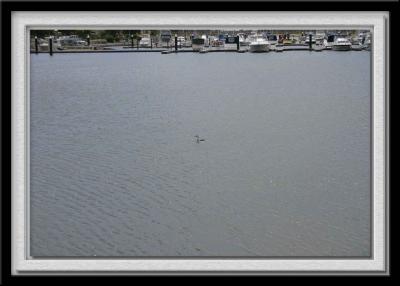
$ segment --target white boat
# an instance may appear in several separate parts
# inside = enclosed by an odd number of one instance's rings
[[[351,42],[346,38],[337,38],[333,44],[332,46],[332,50],[339,51],[347,51],[351,50],[352,46]]]
[[[63,47],[60,40],[54,37],[50,37],[46,37],[43,39],[38,39],[39,49],[42,50],[48,50],[49,48],[49,42],[50,38],[52,39],[52,49],[55,50],[57,49],[62,51]]]
[[[320,44],[316,44],[315,46],[314,44],[313,50],[317,52],[320,52],[325,49],[324,45]]]
[[[249,47],[249,51],[254,53],[259,52],[268,52],[270,49],[270,44],[264,37],[260,36],[256,36],[256,38],[250,43]]]
[[[336,38],[337,38],[335,34],[329,34],[326,37],[325,41],[324,39],[324,46],[328,49],[332,49],[332,47],[334,43]]]
[[[192,47],[193,51],[198,51],[202,50],[205,46],[205,39],[203,38],[193,38],[192,41]]]
[[[38,49],[41,51],[48,51],[49,49],[49,43],[48,39],[38,39]]]
[[[362,39],[361,44],[365,50],[371,50],[371,35],[370,33],[366,33],[364,37]]]
[[[277,44],[275,47],[275,52],[283,52],[284,51],[283,44]]]
[[[151,40],[150,35],[146,34],[145,34],[141,36],[141,40],[139,42],[139,46],[142,47],[146,48],[151,47]]]
[[[249,46],[250,42],[251,43],[248,39],[246,35],[244,33],[240,33],[238,34],[239,38],[239,42],[240,46]]]
[[[237,50],[237,36],[232,36],[234,35],[229,36],[229,35],[225,37],[224,49],[227,50]],[[239,44],[240,46],[240,42],[239,40]]]
[[[367,44],[370,44],[371,42],[371,33],[369,32],[361,32],[360,34],[359,32],[358,39],[357,37],[358,43],[359,45],[363,45],[363,46]]]
[[[362,51],[363,50],[363,46],[361,45],[357,45],[359,44],[355,45],[352,45],[352,50],[357,51]]]
[[[209,47],[209,43],[210,45],[209,40],[207,36],[207,35],[204,34],[200,37],[203,39],[204,39],[204,45],[205,47]]]
[[[326,34],[322,32],[317,32],[315,37],[316,43],[317,44],[323,45],[324,43],[325,37],[326,39]]]
[[[54,43],[58,43],[59,46],[83,46],[87,44],[87,42],[83,40],[76,35],[70,35],[68,36],[63,36],[58,38],[57,41],[53,41]]]
[[[317,42],[317,39],[315,34],[311,33],[310,33],[306,35],[304,43],[307,45],[309,45],[310,43],[310,34],[311,36],[311,44],[314,44]]]
[[[181,36],[177,37],[178,46],[183,47],[185,46],[186,42],[185,37]]]
[[[268,34],[267,37],[267,39],[270,45],[274,45],[278,44],[278,39],[277,35],[273,34]]]

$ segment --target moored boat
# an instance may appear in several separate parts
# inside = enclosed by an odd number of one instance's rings
[[[240,46],[249,46],[250,42],[247,37],[247,35],[243,33],[239,33],[238,36],[239,36],[239,40]]]
[[[266,38],[270,45],[274,45],[278,44],[278,39],[277,35],[273,34],[267,34]]]
[[[275,52],[283,52],[284,50],[283,44],[277,44],[275,47]]]
[[[141,38],[139,42],[139,46],[142,47],[146,48],[151,47],[151,39],[149,34],[144,34],[140,36],[142,37]]]
[[[363,50],[363,46],[361,45],[352,45],[352,50],[357,51],[362,51]]]
[[[324,50],[324,46],[320,44],[315,45],[313,46],[313,50],[317,52],[322,52],[320,51]]]
[[[347,51],[351,50],[352,45],[350,41],[346,38],[337,38],[333,44],[332,46],[332,50],[339,51]]]
[[[261,36],[257,36],[250,44],[249,47],[249,51],[254,53],[267,52],[270,50],[270,44],[265,38]]]
[[[203,38],[193,38],[192,41],[192,47],[193,51],[199,51],[204,48],[205,44],[205,39]]]

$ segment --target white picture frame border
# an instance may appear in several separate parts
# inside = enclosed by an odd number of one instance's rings
[[[386,136],[387,119],[388,65],[388,23],[389,13],[385,12],[194,12],[137,12],[43,11],[15,12],[11,15],[12,27],[12,89],[12,209],[12,275],[64,275],[68,274],[91,275],[167,274],[188,274],[192,273],[223,274],[247,273],[262,274],[334,274],[355,274],[388,275],[388,205],[386,159],[387,145]],[[29,257],[29,230],[28,225],[29,203],[29,193],[27,189],[29,181],[29,116],[29,96],[29,29],[79,29],[165,29],[170,28],[203,29],[226,29],[230,28],[263,29],[371,29],[373,33],[372,60],[372,145],[372,216],[372,256],[365,259],[354,258],[345,259],[325,258],[295,259],[262,258],[246,259],[236,258],[228,259],[194,258],[98,259],[38,259]]]

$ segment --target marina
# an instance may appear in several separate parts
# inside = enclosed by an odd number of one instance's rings
[[[116,53],[139,53],[143,52],[147,53],[151,52],[156,53],[170,54],[175,53],[179,53],[198,52],[202,51],[213,52],[237,52],[241,53],[252,52],[248,47],[244,48],[243,46],[240,50],[226,49],[219,48],[217,47],[203,48],[196,50],[189,48],[184,48],[176,50],[170,49],[165,49],[155,48],[151,49],[147,48],[135,48],[125,47],[121,48],[112,46],[104,49],[74,49],[58,50],[51,52],[54,53]],[[306,45],[285,45],[287,46],[275,47],[270,47],[268,51],[261,51],[259,52],[277,51],[275,50],[284,51],[329,51],[336,50],[329,47],[318,45],[313,45],[311,49]],[[359,45],[351,45],[350,49],[345,50],[365,51],[370,50]],[[37,53],[46,54],[50,53],[47,51],[38,51]],[[31,53],[35,53],[35,51],[31,51]]]
[[[197,36],[194,31],[190,37],[176,34],[173,37],[171,31],[161,31],[159,37],[153,37],[148,33],[141,33],[140,36],[135,36],[136,44],[133,36],[127,36],[127,39],[111,43],[104,39],[98,39],[92,40],[88,34],[85,41],[76,35],[60,36],[50,36],[43,38],[35,38],[31,40],[31,53],[48,53],[52,55],[54,53],[111,53],[134,52],[156,52],[166,54],[188,52],[198,52],[202,53],[217,52],[235,52],[244,53],[248,52],[257,53],[267,53],[271,51],[283,52],[284,51],[301,51],[305,50],[314,51],[354,51],[370,50],[371,46],[371,33],[367,31],[356,31],[344,34],[339,31],[335,33],[330,33],[318,31],[310,32],[304,32],[293,34],[285,33],[277,34],[254,32],[239,32],[227,34],[221,34],[214,36],[199,33]]]

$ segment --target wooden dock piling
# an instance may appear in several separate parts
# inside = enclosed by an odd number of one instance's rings
[[[53,46],[52,43],[53,45],[53,41],[52,37],[49,37],[49,53],[51,57],[53,54]]]
[[[35,53],[38,54],[38,39],[36,35],[35,38]]]

